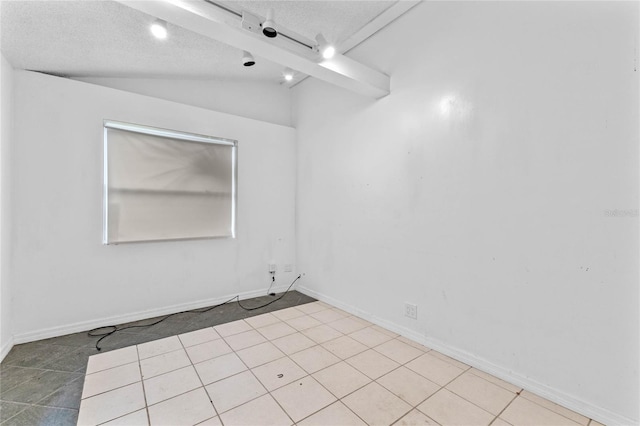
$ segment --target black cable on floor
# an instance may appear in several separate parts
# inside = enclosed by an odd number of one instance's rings
[[[138,325],[134,325],[118,328],[116,325],[99,327],[88,331],[88,336],[93,337],[100,337],[95,346],[98,351],[102,351],[99,345],[101,341],[119,331],[134,328],[138,328],[149,327],[160,323],[172,316],[183,313],[196,313],[198,314],[207,312],[236,300],[238,304],[243,310],[250,311],[256,310],[268,306],[284,297],[291,289],[297,280],[301,278],[301,275],[298,275],[284,292],[277,298],[268,302],[269,303],[254,307],[245,307],[240,303],[239,294],[222,303],[206,308],[197,309],[179,312],[167,315],[161,319],[150,324]],[[107,329],[110,331],[97,332],[103,329]]]

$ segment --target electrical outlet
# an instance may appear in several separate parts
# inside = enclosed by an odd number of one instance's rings
[[[276,271],[276,264],[272,263],[268,264],[268,269],[269,273],[275,273]]]
[[[292,272],[292,265],[290,264],[285,264],[284,267],[284,272]]]
[[[417,319],[417,305],[408,303],[405,303],[405,316],[412,319]]]

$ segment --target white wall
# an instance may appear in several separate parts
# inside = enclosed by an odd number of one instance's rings
[[[75,79],[77,80],[155,97],[235,115],[288,126],[291,126],[291,108],[290,103],[291,97],[289,88],[280,84],[252,81],[160,79],[87,77]]]
[[[295,155],[293,128],[229,115],[85,83],[24,71],[15,71],[14,142],[12,146],[14,234],[11,247],[13,259],[14,330],[16,342],[32,340],[120,320],[205,304],[241,293],[265,293],[269,283],[267,263],[295,263],[294,208]],[[236,239],[147,243],[102,246],[102,128],[103,118],[216,136],[238,140],[238,226]],[[280,273],[279,278],[283,284],[293,278],[293,273]]]
[[[10,272],[10,254],[9,247],[11,224],[10,220],[11,216],[10,212],[11,202],[10,173],[11,168],[10,155],[10,142],[12,134],[13,96],[13,69],[4,56],[0,55],[0,362],[11,349],[13,342],[11,315],[12,310],[11,301]]]
[[[304,285],[309,293],[338,303],[439,349],[599,419],[622,425],[638,422],[638,295],[638,2],[425,2],[353,51],[349,55],[392,76],[391,95],[375,102],[310,79],[294,89],[293,104],[298,137],[297,241],[299,270],[306,273]],[[418,304],[418,321],[403,317],[405,301]]]

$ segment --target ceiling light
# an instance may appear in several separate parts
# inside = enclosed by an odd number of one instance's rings
[[[293,70],[289,68],[285,68],[284,72],[283,73],[284,79],[288,82],[293,80],[294,74]]]
[[[251,53],[248,52],[243,50],[242,63],[245,67],[249,67],[254,65],[255,64],[255,60]]]
[[[164,39],[166,38],[168,33],[167,30],[167,26],[165,21],[163,20],[157,19],[151,26],[150,28],[152,33],[156,38],[160,39]]]
[[[318,50],[324,59],[331,59],[335,55],[336,51],[334,46],[330,44],[322,34],[318,34],[316,37],[316,41],[318,46]]]
[[[272,8],[268,10],[265,22],[262,25],[262,31],[265,36],[271,38],[275,38],[277,35],[277,31],[274,20],[274,9]]]

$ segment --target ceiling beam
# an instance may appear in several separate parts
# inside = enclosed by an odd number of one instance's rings
[[[288,41],[283,37],[269,38],[241,28],[240,18],[204,2],[196,2],[180,0],[152,1],[126,0],[115,0],[125,5],[191,31],[227,44],[240,50],[246,50],[257,56],[346,89],[378,99],[390,93],[390,77],[340,54],[336,54],[331,60],[320,60],[317,52]]]
[[[417,5],[421,3],[421,0],[398,0],[398,1],[371,20],[355,33],[338,46],[338,52],[345,53],[352,49],[391,23]]]
[[[337,52],[342,54],[346,53],[372,36],[411,9],[422,2],[420,0],[398,0],[398,1],[371,20],[337,47]],[[293,87],[305,80],[309,76],[303,76],[294,83],[291,87]]]

